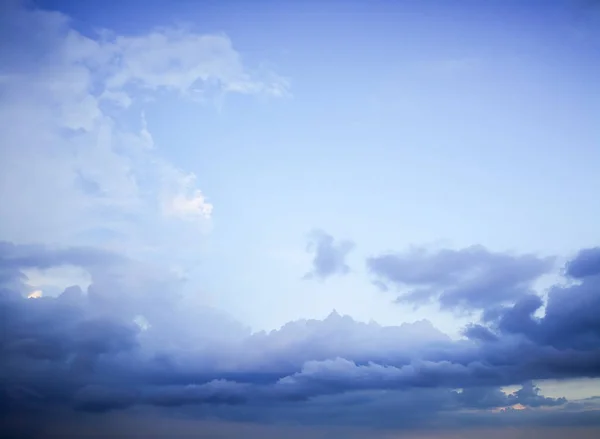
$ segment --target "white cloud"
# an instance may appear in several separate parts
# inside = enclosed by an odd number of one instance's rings
[[[156,29],[145,35],[119,35],[106,31],[96,38],[85,36],[70,27],[69,18],[60,13],[22,8],[14,2],[3,6],[1,24],[6,30],[0,41],[0,134],[3,140],[0,167],[0,222],[1,238],[19,242],[81,242],[82,237],[101,229],[108,229],[130,239],[144,227],[159,227],[165,220],[201,223],[210,219],[213,207],[206,199],[194,174],[179,169],[158,156],[161,146],[155,144],[139,106],[157,91],[175,92],[182,96],[208,100],[228,93],[261,94],[280,96],[286,94],[287,81],[274,75],[259,77],[250,73],[227,36],[199,34],[186,27]],[[132,130],[130,121],[141,118],[141,128]],[[157,235],[157,231],[145,230],[144,234]]]
[[[205,201],[205,199],[200,190],[195,190],[193,194],[189,198],[181,194],[176,196],[171,202],[169,211],[176,216],[187,218],[191,217],[210,218],[213,206]]]
[[[203,194],[199,189],[195,189],[196,176],[193,174],[185,174],[178,170],[174,169],[165,172],[170,174],[166,180],[172,182],[171,191],[167,190],[164,196],[163,203],[163,211],[165,215],[187,220],[209,219],[212,213],[213,208],[212,204],[208,203]]]
[[[140,37],[116,37],[110,44],[115,57],[114,68],[107,80],[108,90],[121,89],[129,84],[152,90],[163,88],[185,93],[189,91],[214,87],[223,91],[253,94],[261,92],[281,95],[287,83],[281,78],[275,78],[269,83],[258,81],[251,77],[243,64],[239,53],[235,51],[229,38],[224,35],[202,35],[196,34],[185,28],[165,28]]]

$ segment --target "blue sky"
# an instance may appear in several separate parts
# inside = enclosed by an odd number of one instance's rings
[[[453,2],[392,3],[330,2],[323,5],[280,2],[228,3],[153,2],[145,3],[119,2],[109,9],[93,3],[46,4],[74,15],[73,25],[88,34],[100,26],[125,34],[143,32],[163,24],[185,23],[196,32],[226,34],[249,69],[265,78],[277,74],[285,81],[288,96],[281,99],[231,94],[206,106],[164,94],[151,103],[135,105],[127,115],[132,124],[143,110],[159,154],[177,167],[198,175],[197,183],[215,207],[211,220],[211,233],[199,242],[191,261],[206,268],[200,288],[214,281],[214,299],[257,328],[271,329],[299,316],[325,316],[334,306],[362,319],[377,318],[391,324],[404,317],[401,310],[387,311],[387,300],[371,293],[365,273],[357,273],[350,286],[331,281],[325,292],[299,280],[303,260],[305,235],[315,227],[355,241],[357,262],[372,253],[423,244],[462,247],[478,243],[499,251],[509,250],[568,255],[599,238],[594,221],[598,206],[590,202],[600,179],[595,168],[600,159],[596,121],[598,112],[597,34],[580,36],[581,32],[593,30],[593,9],[566,2],[457,3]],[[250,290],[255,309],[239,294],[241,290]],[[267,318],[262,311],[267,307],[278,309]]]
[[[600,328],[576,329],[559,305],[575,292],[585,298],[563,306],[584,322],[600,294],[594,269],[568,269],[597,263],[600,172],[600,62],[600,10],[594,1],[449,1],[401,2],[165,1],[76,2],[39,0],[4,2],[0,24],[0,131],[2,138],[0,172],[0,240],[4,242],[0,281],[26,295],[39,290],[45,300],[59,300],[65,289],[76,284],[95,305],[85,305],[84,318],[106,314],[119,322],[142,316],[151,326],[139,336],[144,352],[166,352],[171,336],[190,347],[198,340],[233,344],[247,355],[250,344],[280,366],[280,362],[301,367],[286,376],[298,384],[314,372],[311,361],[319,361],[348,379],[348,364],[391,361],[387,336],[371,334],[361,322],[403,328],[422,344],[414,353],[421,361],[442,361],[426,348],[432,343],[453,343],[451,361],[475,355],[466,344],[495,337],[511,346],[517,336],[558,349],[588,349],[582,337],[556,341],[557,331],[600,338]],[[570,375],[555,371],[520,372],[508,379],[482,383],[456,378],[455,387],[516,386],[525,390],[504,405],[561,408],[557,398],[578,399],[596,397],[598,363],[581,354]],[[294,345],[295,326],[310,325],[304,319],[316,319],[318,331],[357,331],[358,346],[371,336],[381,352],[314,351]],[[254,405],[243,414],[214,412],[225,420],[265,421]],[[182,368],[205,368],[190,354],[169,353]],[[251,332],[279,330],[266,341],[239,342]],[[340,396],[315,390],[315,395],[335,407]],[[537,328],[513,324],[517,317],[527,319],[535,312]],[[524,399],[541,396],[525,384],[533,379],[549,399]],[[314,406],[298,409],[296,421],[313,416]],[[495,422],[462,420],[458,424],[493,426]],[[210,372],[219,379],[217,364],[234,364],[219,357]],[[377,386],[348,390],[365,392],[388,391]],[[274,346],[278,346],[294,359],[281,360]],[[564,427],[575,425],[569,406]],[[247,374],[259,363],[240,366]],[[500,425],[530,421],[510,418]],[[536,411],[530,419],[547,419]]]

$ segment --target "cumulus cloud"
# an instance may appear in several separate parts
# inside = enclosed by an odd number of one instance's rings
[[[74,29],[69,18],[63,14],[29,7],[22,2],[4,2],[0,21],[0,131],[3,140],[0,167],[0,225],[4,238],[19,242],[80,242],[83,237],[105,236],[109,230],[115,238],[95,240],[104,244],[110,240],[115,246],[130,247],[158,239],[157,228],[168,222],[189,224],[187,239],[195,231],[204,229],[214,207],[199,186],[202,182],[194,174],[178,168],[160,157],[160,148],[170,145],[155,145],[143,113],[145,102],[163,93],[173,93],[181,98],[210,102],[229,94],[285,96],[289,87],[286,80],[271,72],[254,72],[244,63],[228,37],[222,34],[202,34],[185,27],[166,27],[135,35],[119,35],[107,30],[94,34],[84,34]]]
[[[345,262],[347,256],[354,247],[354,243],[347,240],[336,242],[334,238],[329,234],[321,230],[314,230],[310,235],[307,247],[307,251],[313,254],[312,266],[312,270],[305,275],[305,278],[315,278],[323,280],[336,274],[341,275],[347,274],[351,269]]]
[[[253,333],[224,315],[208,308],[191,309],[178,290],[182,280],[172,274],[111,253],[87,248],[63,249],[2,243],[0,247],[0,270],[3,274],[0,313],[3,318],[0,364],[3,375],[0,405],[6,414],[51,404],[74,410],[100,412],[123,410],[129,407],[203,407],[203,413],[226,419],[266,421],[275,413],[280,420],[320,423],[333,417],[343,424],[361,421],[370,425],[392,407],[406,406],[406,416],[396,415],[384,421],[397,427],[414,428],[435,417],[448,423],[450,413],[460,420],[464,409],[498,417],[509,410],[528,409],[533,423],[537,412],[565,406],[567,399],[544,397],[532,380],[600,376],[600,357],[597,351],[600,333],[595,317],[600,309],[598,277],[587,277],[578,284],[554,287],[549,296],[544,317],[532,316],[541,302],[527,296],[484,316],[465,330],[468,339],[452,340],[425,321],[391,327],[362,323],[334,312],[324,320],[302,320],[288,323],[278,331]],[[58,296],[29,299],[22,293],[28,290],[25,268],[78,263],[91,273],[92,283],[88,288],[70,287]],[[499,387],[520,384],[519,390],[506,395]],[[143,330],[136,322],[142,314],[149,323]],[[583,253],[569,262],[574,265],[587,253]],[[349,419],[360,408],[362,415]],[[596,410],[588,405],[580,410]]]
[[[404,290],[397,300],[403,302],[421,304],[433,301],[439,302],[441,308],[446,309],[477,310],[513,301],[531,292],[533,283],[541,276],[549,272],[553,267],[554,259],[549,257],[543,258],[533,255],[514,255],[503,253],[491,252],[480,245],[457,250],[446,249],[436,252],[430,252],[423,248],[414,248],[404,253],[393,253],[367,258],[367,267],[377,277],[378,283],[384,290],[389,285]]]

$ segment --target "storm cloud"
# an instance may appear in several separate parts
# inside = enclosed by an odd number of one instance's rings
[[[282,419],[300,419],[320,423],[316,406],[333,397],[341,414],[357,404],[366,408],[385,391],[396,404],[401,395],[423,399],[423,417],[469,409],[484,411],[522,406],[532,410],[565,406],[567,399],[544,397],[532,380],[600,377],[600,329],[596,317],[600,311],[599,276],[587,275],[596,269],[590,265],[580,283],[552,287],[542,318],[533,315],[545,302],[536,295],[522,295],[513,305],[490,307],[480,320],[465,328],[466,339],[452,340],[425,321],[391,327],[362,323],[334,312],[324,320],[294,321],[271,333],[250,333],[223,315],[209,308],[195,309],[193,320],[187,320],[181,306],[185,299],[176,293],[180,281],[124,258],[85,249],[53,250],[38,246],[1,245],[0,268],[4,274],[0,305],[3,327],[1,342],[2,410],[7,414],[51,404],[82,411],[107,412],[136,406],[157,407],[207,407],[208,412],[233,420],[242,420],[249,409],[258,420],[262,408],[278,405]],[[74,285],[56,297],[26,298],[27,280],[21,269],[78,263],[91,270],[93,282],[86,291]],[[419,419],[413,406],[410,416],[394,418],[398,427],[412,425]],[[136,283],[115,268],[120,267],[135,268]],[[575,266],[590,253],[583,251],[566,265]],[[521,384],[521,389],[507,395],[500,387]],[[135,324],[136,315],[147,317],[148,328]],[[137,291],[140,287],[153,297],[152,302]],[[453,269],[450,274],[438,273],[449,284]]]

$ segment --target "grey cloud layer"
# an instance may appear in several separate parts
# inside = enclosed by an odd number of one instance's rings
[[[429,252],[422,248],[414,248],[404,253],[388,254],[367,258],[367,267],[378,279],[379,285],[385,289],[389,285],[401,288],[411,288],[398,297],[398,301],[420,304],[438,300],[443,309],[459,309],[468,310],[481,309],[515,300],[531,292],[532,284],[542,275],[549,272],[553,268],[554,258],[541,258],[534,255],[514,255],[491,252],[480,246],[473,246],[459,250],[442,250],[438,252]]]
[[[405,404],[410,413],[387,420],[397,426],[415,426],[435,416],[441,419],[465,409],[488,410],[522,404],[532,413],[541,408],[566,410],[566,400],[544,397],[530,381],[548,378],[600,377],[600,326],[596,317],[600,311],[600,277],[591,257],[598,250],[584,250],[567,265],[566,273],[580,281],[569,286],[557,285],[550,291],[544,318],[532,315],[544,301],[533,294],[523,295],[510,305],[488,307],[481,320],[465,328],[466,340],[453,341],[425,321],[393,327],[361,323],[333,312],[327,319],[290,322],[278,331],[252,334],[242,326],[209,308],[191,308],[177,291],[182,281],[171,274],[116,255],[85,248],[53,249],[37,246],[19,246],[0,244],[0,272],[2,276],[0,311],[2,316],[0,405],[5,414],[53,404],[88,411],[118,410],[138,405],[161,407],[193,407],[201,405],[213,415],[236,420],[268,420],[274,411],[285,421],[326,422],[322,405],[333,404],[328,410],[341,424],[354,422],[347,415],[360,406],[367,411],[357,418],[372,423],[378,413]],[[86,293],[74,285],[55,298],[27,299],[22,295],[29,290],[22,268],[47,267],[69,263],[80,265],[90,271],[93,281]],[[132,322],[136,315],[144,315],[152,326],[144,331]],[[509,396],[499,391],[500,386],[522,384],[522,389]],[[577,409],[593,414],[594,407],[581,406]],[[571,268],[585,266],[585,270]]]

